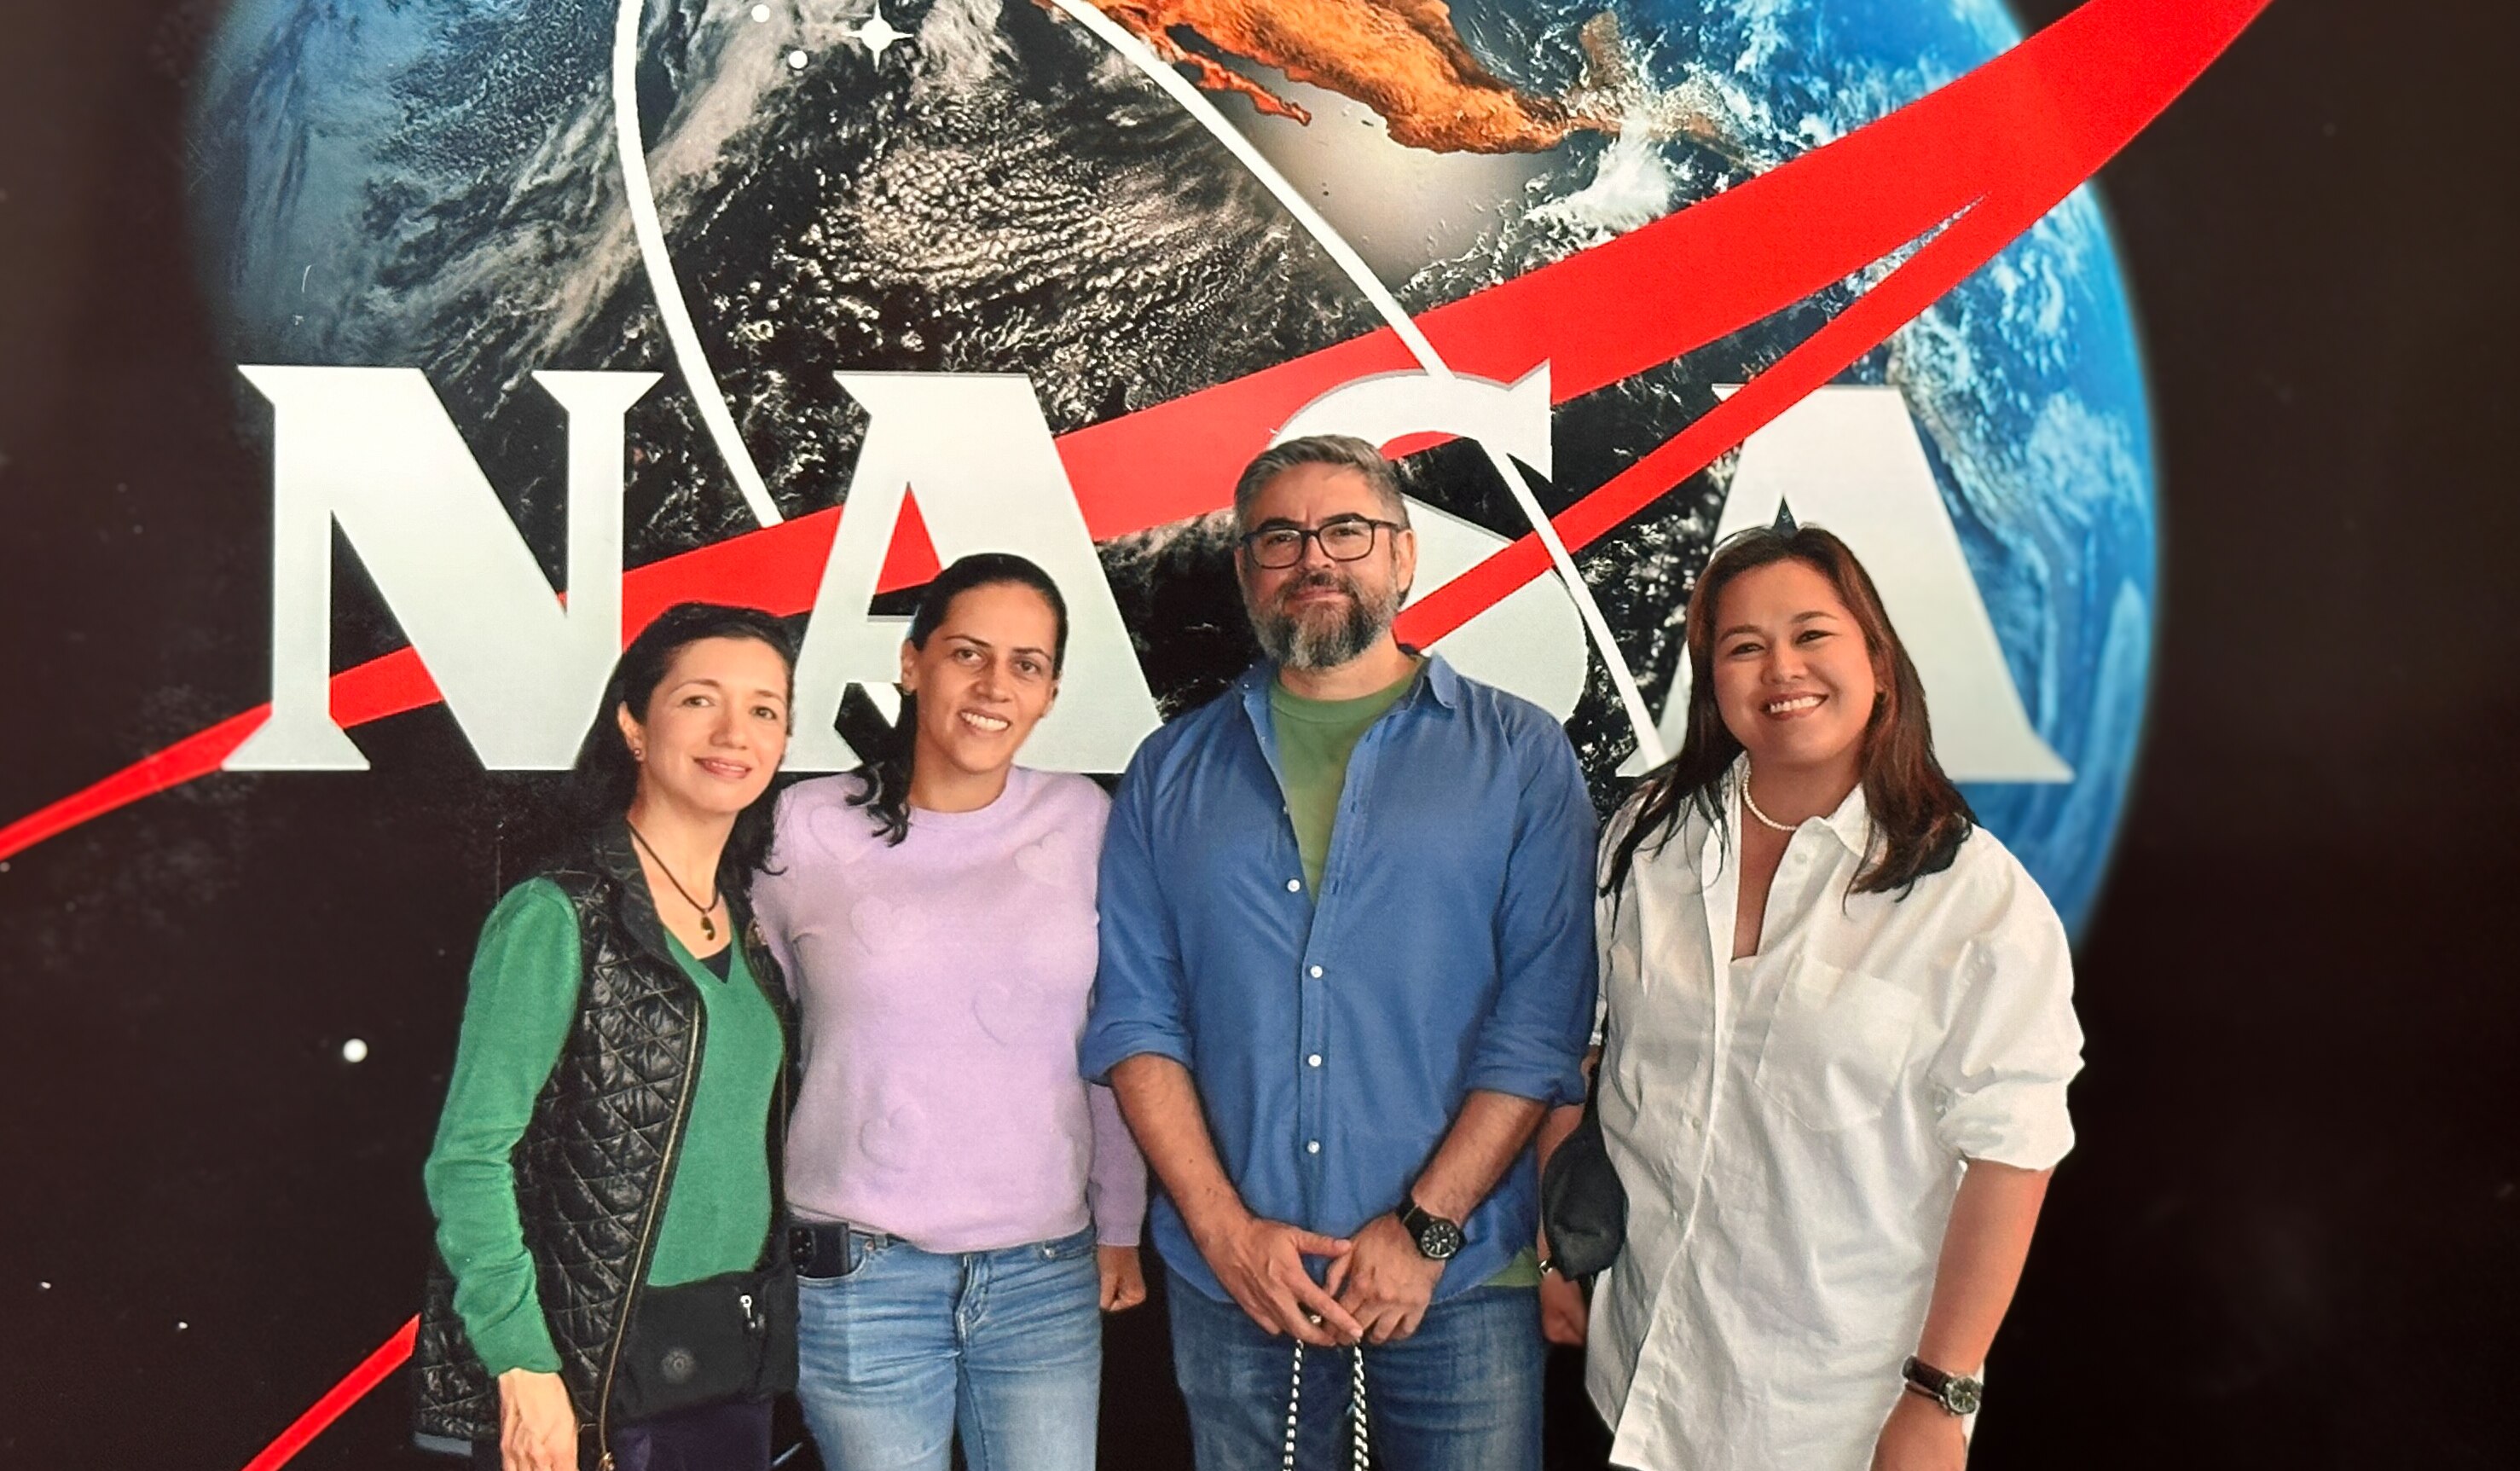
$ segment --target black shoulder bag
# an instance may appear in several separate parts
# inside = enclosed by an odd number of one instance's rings
[[[762,1403],[793,1390],[797,1376],[797,1286],[793,1268],[783,1249],[763,1269],[722,1274],[687,1283],[644,1289],[638,1296],[613,1385],[613,1407],[619,1420],[632,1424],[706,1404],[738,1401]]]
[[[1555,1269],[1573,1281],[1588,1281],[1610,1267],[1623,1247],[1629,1200],[1606,1149],[1599,1112],[1600,1068],[1607,1060],[1605,1032],[1603,1054],[1590,1083],[1581,1120],[1552,1154],[1541,1182],[1542,1216]]]

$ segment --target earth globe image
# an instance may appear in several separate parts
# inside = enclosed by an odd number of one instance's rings
[[[1063,436],[1237,381],[1546,270],[1688,209],[1958,78],[2021,39],[2001,0],[239,0],[224,16],[196,98],[194,223],[201,271],[233,362],[419,368],[522,527],[558,527],[566,479],[536,370],[652,370],[668,375],[626,421],[627,560],[644,564],[841,500],[871,421],[844,374],[1021,374],[1051,433]],[[1981,820],[2023,860],[2078,933],[2098,893],[2141,732],[2156,582],[2152,445],[2132,309],[2103,218],[2086,188],[1835,380],[1883,404],[1948,528],[2036,760],[2014,771],[1953,766]],[[1554,394],[1537,448],[1500,456],[1463,437],[1407,444],[1410,495],[1443,524],[1500,545],[1600,486],[1780,358],[1897,259],[1622,379]],[[1614,801],[1682,673],[1681,611],[1755,450],[1723,456],[1573,555],[1598,630],[1554,590],[1574,651],[1548,680],[1599,800]],[[1102,536],[1095,549],[1159,712],[1172,716],[1213,695],[1254,655],[1230,574],[1229,478],[1194,515]],[[1617,287],[1641,312],[1692,283],[1642,277]],[[882,711],[854,693],[840,711],[841,734]]]

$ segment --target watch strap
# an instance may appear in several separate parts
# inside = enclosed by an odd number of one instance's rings
[[[1948,1414],[1960,1417],[1976,1412],[1982,1403],[1983,1387],[1980,1379],[1951,1373],[1912,1356],[1904,1362],[1902,1373],[1906,1388],[1933,1402]]]

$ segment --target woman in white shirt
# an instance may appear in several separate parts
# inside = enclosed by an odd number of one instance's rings
[[[1688,606],[1688,724],[1682,753],[1643,782],[1605,831],[1599,912],[1605,1041],[1597,1082],[1607,1150],[1631,1200],[1626,1246],[1590,1302],[1588,1389],[1614,1433],[1612,1461],[1647,1471],[1950,1471],[1962,1465],[1984,1360],[2016,1285],[2049,1173],[2072,1143],[2063,1095],[2081,1061],[2065,933],[2034,879],[1973,817],[1933,757],[1921,686],[1868,575],[1836,537],[1806,527],[1745,532],[1717,548]],[[1548,1315],[1560,1335],[1582,1322],[1582,1298],[1552,1278]]]

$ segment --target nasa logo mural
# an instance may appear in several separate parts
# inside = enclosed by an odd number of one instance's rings
[[[1675,218],[1963,75],[2020,40],[1998,0],[1424,4],[979,0],[338,5],[241,0],[224,22],[195,119],[201,256],[235,362],[271,416],[274,512],[273,714],[224,758],[231,770],[360,767],[344,724],[442,697],[486,766],[565,765],[625,626],[676,596],[809,608],[794,765],[849,765],[848,736],[885,715],[902,590],[965,551],[1021,550],[1060,579],[1078,619],[1066,693],[1026,759],[1108,772],[1158,720],[1209,697],[1253,655],[1232,587],[1224,508],[1235,468],[1279,434],[1336,428],[1409,452],[1422,566],[1410,632],[1563,717],[1599,793],[1677,733],[1680,614],[1694,573],[1721,533],[1788,514],[1842,533],[1871,567],[1924,675],[1947,766],[2078,927],[2099,882],[2139,732],[2154,599],[2151,446],[2131,316],[2097,206],[2080,190],[1930,307],[1724,455],[1651,484],[1663,448],[1912,257],[1911,245],[1712,334],[1688,330],[1694,303],[1763,286],[1768,258],[1663,248]],[[334,672],[333,529],[338,526],[415,653]],[[1583,536],[1534,531],[1608,487],[1639,508]]]

